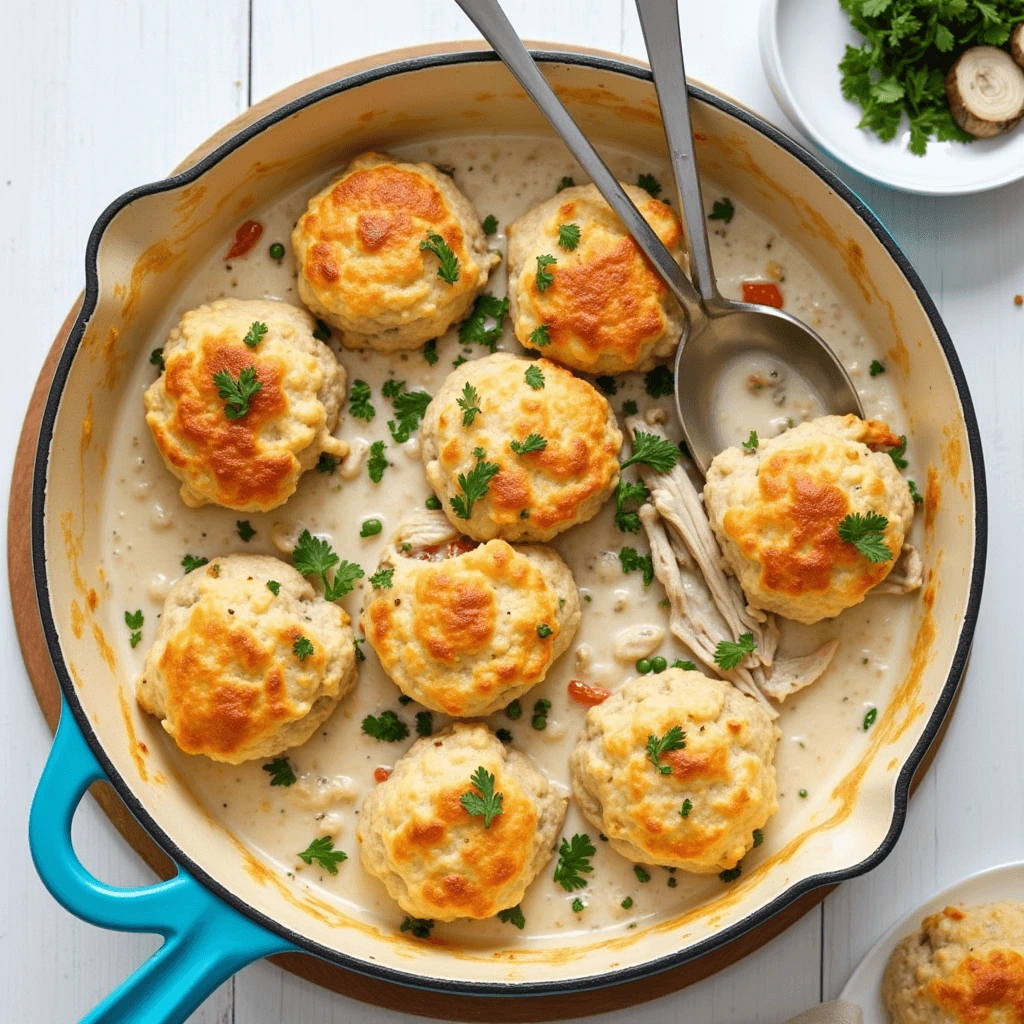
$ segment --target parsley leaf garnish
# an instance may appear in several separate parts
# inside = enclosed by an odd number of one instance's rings
[[[457,405],[463,409],[463,425],[468,427],[472,425],[477,414],[481,411],[477,404],[479,397],[477,390],[470,383],[466,382],[463,390],[463,394],[461,398],[457,399]]]
[[[487,215],[482,223],[482,229],[485,235],[489,235],[494,234],[497,230],[499,222],[493,214]]]
[[[431,366],[437,363],[439,358],[436,348],[437,344],[437,338],[427,341],[422,350],[422,355],[426,362]]]
[[[652,174],[640,174],[638,178],[637,185],[646,191],[653,197],[657,197],[662,190],[662,186]]]
[[[733,204],[727,196],[713,203],[712,213],[708,215],[708,220],[720,220],[726,223],[730,223],[734,215],[735,211]]]
[[[622,547],[619,556],[624,575],[636,570],[642,571],[643,586],[645,590],[649,587],[654,577],[653,561],[651,555],[640,556],[633,547]]]
[[[893,553],[884,543],[884,530],[888,524],[887,518],[875,512],[869,512],[863,516],[858,513],[848,515],[838,524],[837,531],[841,540],[851,544],[872,563],[886,562],[893,558]]]
[[[574,179],[570,176],[563,176],[560,181],[556,189],[556,193],[570,187],[574,187],[575,185]]]
[[[384,472],[389,463],[384,454],[386,447],[385,441],[379,440],[373,442],[370,447],[370,452],[367,467],[368,474],[371,480],[375,483],[380,483]]]
[[[558,243],[560,247],[566,250],[571,251],[575,250],[579,244],[581,233],[580,227],[573,223],[559,225],[559,234]]]
[[[650,881],[651,877],[650,873],[641,865],[637,864],[632,868],[637,879],[640,883],[646,883]]]
[[[748,632],[741,635],[737,641],[720,641],[716,648],[714,659],[717,665],[724,671],[728,671],[739,665],[746,655],[755,652],[756,646],[752,632]]]
[[[572,912],[578,914],[582,913],[586,906],[582,900],[577,897],[572,902],[571,906]]]
[[[427,710],[416,712],[416,730],[418,735],[422,737],[426,737],[433,734],[433,726],[432,713]]]
[[[756,848],[763,844],[764,837],[761,829],[754,829],[752,835],[752,844],[753,848]]]
[[[403,921],[400,927],[401,932],[409,931],[415,937],[421,939],[429,939],[435,922],[431,919],[423,919],[406,916]]]
[[[257,378],[255,367],[250,366],[241,370],[237,382],[232,376],[230,370],[225,369],[213,374],[213,381],[218,389],[218,395],[225,403],[224,412],[228,419],[235,420],[242,418],[249,412],[249,406],[251,398],[262,389],[262,384]]]
[[[680,816],[684,818],[688,817],[693,807],[692,802],[688,799],[684,799],[679,812]]]
[[[672,773],[672,766],[660,764],[660,754],[685,748],[685,733],[678,724],[668,729],[664,736],[659,738],[652,734],[647,737],[647,751],[649,759],[660,774],[667,775]]]
[[[365,642],[365,638],[353,638],[353,645],[357,662],[363,662],[366,660],[365,655],[359,646]]]
[[[529,334],[529,342],[537,347],[543,347],[549,345],[551,341],[548,326],[542,323]]]
[[[356,564],[340,560],[327,541],[312,535],[306,528],[300,536],[292,555],[294,568],[303,576],[319,576],[324,586],[325,600],[335,601],[352,591],[356,579],[361,578],[365,575],[363,569]],[[335,568],[333,581],[329,581],[327,573],[331,568]]]
[[[451,506],[456,515],[467,520],[471,518],[474,503],[481,498],[488,492],[491,479],[500,471],[500,466],[483,460],[482,451],[475,466],[467,474],[458,474],[458,483],[464,494],[450,499]]]
[[[672,372],[664,365],[660,364],[645,374],[645,389],[652,398],[671,395],[674,393],[674,380]]]
[[[398,718],[392,710],[385,710],[378,716],[367,715],[363,720],[361,727],[363,733],[379,741],[390,742],[396,742],[407,738],[409,734],[408,726]]]
[[[679,460],[680,452],[677,446],[670,441],[654,434],[641,431],[635,431],[633,439],[633,453],[631,457],[620,465],[620,470],[637,463],[645,464],[659,472],[666,473],[672,470]]]
[[[622,412],[624,416],[629,416],[637,414],[637,403],[633,400],[628,400],[623,403]]]
[[[897,468],[901,470],[907,468],[908,462],[904,457],[907,447],[907,439],[906,435],[901,435],[899,439],[899,443],[890,450],[889,454]]]
[[[415,391],[402,391],[393,396],[393,406],[397,422],[390,420],[386,423],[395,442],[399,444],[408,441],[411,434],[418,426],[432,398],[428,392],[419,390]]]
[[[923,503],[923,496],[918,491],[915,481],[911,480],[907,480],[908,488],[912,498],[915,503]]]
[[[627,502],[643,503],[651,495],[648,489],[642,481],[631,483],[620,478],[616,493],[616,509],[614,521],[617,528],[624,532],[637,533],[642,525],[637,511],[627,511]]]
[[[394,568],[381,569],[369,577],[369,582],[374,590],[392,589],[393,584],[392,580],[394,572]]]
[[[405,382],[397,380],[392,378],[386,381],[382,387],[382,394],[384,398],[394,399],[405,388]]]
[[[480,792],[467,791],[461,795],[460,801],[464,809],[472,816],[483,816],[485,829],[489,829],[492,819],[502,813],[503,794],[499,792],[494,793],[495,775],[486,771],[483,766],[479,766],[471,777],[472,784]]]
[[[163,356],[163,347],[152,350],[149,361],[152,364],[158,367],[162,373],[165,369],[165,364]]]
[[[246,543],[250,541],[257,531],[253,528],[248,520],[236,521],[236,527],[239,538]]]
[[[244,342],[248,347],[255,348],[267,333],[268,329],[266,323],[260,322],[253,322],[243,339]]]
[[[589,859],[597,853],[587,834],[574,834],[570,842],[562,839],[559,849],[559,858],[552,878],[567,891],[584,888],[588,882],[580,875],[591,873],[593,869]]]
[[[874,377],[885,372],[886,369],[883,363],[876,359],[877,360],[872,360],[869,366],[869,372],[871,377]]]
[[[696,671],[696,667],[695,663],[689,660],[676,659],[672,664],[671,668],[677,668],[686,671]]]
[[[525,919],[519,904],[515,906],[504,910],[499,911],[497,917],[504,923],[511,923],[520,930],[524,929],[525,925]]]
[[[759,446],[759,439],[756,431],[751,430],[747,441],[742,442],[742,447],[748,452],[753,452],[757,450]]]
[[[279,757],[266,764],[262,765],[262,770],[271,774],[270,785],[286,787],[293,785],[297,780],[294,772],[287,757]]]
[[[313,337],[322,342],[326,342],[331,338],[332,333],[329,325],[321,319],[316,318],[316,328],[313,332]]]
[[[281,585],[278,581],[270,580],[266,584],[267,588],[271,591],[274,596],[279,596]]]
[[[544,639],[552,635],[553,631],[552,627],[546,623],[539,623],[536,628],[536,632],[539,638]]]
[[[732,882],[738,879],[742,873],[742,868],[738,865],[731,869],[723,870],[719,875],[720,880],[726,883]]]
[[[337,458],[330,455],[325,452],[321,452],[317,464],[316,468],[319,473],[326,475],[333,474],[337,467],[339,462]]]
[[[509,298],[500,299],[485,292],[476,298],[471,314],[459,327],[459,340],[464,344],[475,343],[487,347],[492,354],[501,338],[503,322],[509,311]],[[494,326],[486,327],[486,322],[492,318],[495,322]]]
[[[602,375],[595,378],[595,383],[605,396],[614,396],[617,392],[617,386],[614,377],[607,375]]]
[[[142,628],[144,621],[144,613],[140,610],[136,610],[134,613],[126,611],[124,614],[124,619],[127,626],[132,631],[129,640],[130,646],[134,649],[142,639]]]
[[[197,557],[187,553],[182,559],[181,563],[186,575],[197,569],[209,563],[207,557]]]
[[[371,388],[365,381],[357,379],[353,381],[349,397],[351,414],[354,418],[363,420],[367,422],[371,421],[375,415],[375,409],[371,402]]]
[[[545,385],[545,381],[543,373],[539,367],[535,365],[530,365],[525,372],[525,381],[533,390],[543,389]]]
[[[309,866],[315,861],[331,875],[337,875],[338,871],[337,865],[347,859],[347,854],[343,851],[334,849],[333,839],[329,836],[323,836],[312,841],[306,850],[296,855]]]
[[[530,433],[524,441],[511,441],[510,445],[511,450],[520,456],[531,452],[544,450],[547,446],[547,439],[537,433]]]
[[[555,257],[549,254],[543,254],[536,257],[537,266],[536,277],[536,286],[539,293],[544,291],[554,282],[554,276],[545,269],[549,266],[556,265],[558,261]]]
[[[459,276],[458,259],[442,237],[435,233],[429,233],[426,238],[420,242],[420,249],[434,254],[439,260],[437,275],[449,284],[453,284],[457,281]]]

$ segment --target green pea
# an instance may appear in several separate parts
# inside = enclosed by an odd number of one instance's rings
[[[665,671],[667,667],[667,660],[661,656],[655,656],[650,662],[652,670],[656,674]]]
[[[274,242],[269,248],[269,253],[272,259],[277,260],[283,259],[285,252],[284,245],[278,242]]]
[[[635,663],[636,670],[641,674],[649,674],[652,670],[652,663],[650,659],[642,658]]]
[[[535,714],[532,719],[532,725],[534,729],[542,731],[546,729],[547,720],[546,719],[546,715],[542,714]]]

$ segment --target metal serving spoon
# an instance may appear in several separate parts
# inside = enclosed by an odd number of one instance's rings
[[[714,456],[732,441],[722,437],[715,411],[719,379],[730,364],[749,355],[768,358],[804,378],[826,412],[863,414],[859,398],[843,366],[822,339],[808,327],[781,310],[724,299],[718,292],[709,251],[692,137],[676,0],[636,0],[650,58],[686,225],[695,285],[689,280],[559,100],[509,22],[497,0],[455,0],[535,102],[684,308],[688,323],[677,351],[675,392],[677,407],[688,446],[698,466],[705,472]]]

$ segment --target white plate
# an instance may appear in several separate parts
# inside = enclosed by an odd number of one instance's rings
[[[865,1024],[890,1024],[890,1017],[882,1001],[880,989],[883,975],[890,955],[900,940],[918,929],[923,918],[950,905],[967,905],[1006,900],[1024,900],[1024,861],[994,867],[978,873],[937,894],[890,929],[868,953],[853,973],[839,997],[863,1007]]]
[[[762,62],[773,93],[785,113],[820,146],[848,167],[891,187],[922,194],[951,195],[981,192],[1024,178],[1024,125],[997,139],[975,141],[969,144],[930,141],[925,157],[915,156],[906,148],[910,130],[905,118],[895,141],[883,143],[871,132],[859,129],[860,106],[842,97],[838,67],[847,43],[856,45],[862,42],[836,0],[762,0],[759,31]]]

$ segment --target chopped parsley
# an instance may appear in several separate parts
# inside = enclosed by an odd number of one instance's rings
[[[271,591],[274,596],[279,596],[281,585],[277,580],[269,580],[266,584],[267,588]]]
[[[587,834],[574,834],[570,842],[563,837],[559,849],[559,857],[554,871],[553,880],[560,884],[565,891],[570,891],[583,888],[587,885],[587,880],[580,876],[593,872],[593,868],[589,859],[597,853]]]
[[[213,382],[217,387],[219,397],[225,402],[224,411],[228,419],[235,420],[240,419],[248,413],[251,399],[262,389],[262,384],[257,378],[255,366],[250,366],[241,370],[237,382],[232,376],[230,370],[225,369],[213,374]]]
[[[367,464],[367,469],[370,479],[375,483],[380,483],[385,469],[390,465],[384,454],[386,447],[386,443],[380,439],[371,443],[369,458]]]
[[[693,806],[692,802],[688,799],[684,799],[679,812],[680,816],[684,818],[687,818],[692,810]]]
[[[363,733],[379,741],[388,742],[395,742],[403,740],[409,736],[408,726],[398,718],[392,710],[385,710],[379,716],[367,715],[362,721],[361,728]]]
[[[322,342],[326,342],[331,338],[332,334],[330,327],[323,319],[316,318],[316,328],[313,332],[313,337]]]
[[[398,700],[401,705],[406,706],[412,702],[412,698],[405,694],[399,696]]]
[[[421,737],[427,737],[433,735],[433,724],[432,713],[428,710],[424,710],[416,713],[416,732]]]
[[[464,344],[483,344],[492,354],[501,338],[503,322],[509,311],[509,298],[500,299],[485,292],[476,298],[471,315],[459,326],[459,341]],[[493,326],[486,326],[488,320],[494,320]]]
[[[513,739],[513,736],[510,730],[503,728],[498,728],[495,732],[496,737],[504,744],[512,743]]]
[[[923,497],[918,491],[916,484],[913,480],[907,480],[908,489],[912,498],[915,503],[923,503]]]
[[[755,452],[759,446],[759,439],[756,431],[751,430],[747,441],[742,442],[742,447],[749,453]]]
[[[865,515],[855,513],[848,515],[838,524],[837,531],[840,539],[855,546],[858,551],[872,563],[880,563],[892,560],[893,554],[889,547],[884,544],[884,530],[888,523],[887,518],[875,512],[869,512]]]
[[[133,613],[127,611],[123,614],[125,623],[131,632],[129,640],[130,646],[134,649],[142,639],[142,629],[144,622],[144,615],[140,608]]]
[[[365,574],[363,569],[355,563],[341,561],[328,542],[311,534],[306,528],[300,536],[292,555],[293,566],[302,576],[319,576],[323,584],[325,600],[335,601],[352,591],[356,579],[362,578]],[[335,568],[333,580],[328,579],[328,570]]]
[[[471,783],[479,792],[468,791],[463,793],[460,798],[460,803],[470,816],[483,816],[485,829],[488,829],[494,817],[502,813],[503,794],[494,791],[495,775],[486,771],[483,766],[479,766],[471,777]]]
[[[559,230],[558,245],[562,248],[568,251],[572,251],[576,249],[580,241],[581,231],[580,227],[574,223],[559,225]]]
[[[753,848],[756,848],[763,844],[764,837],[761,829],[754,829],[752,835],[752,844]]]
[[[369,422],[375,417],[375,409],[371,402],[371,388],[365,381],[357,379],[353,381],[349,398],[351,415],[355,418]]]
[[[290,786],[296,782],[296,776],[287,757],[279,757],[266,764],[262,765],[262,770],[270,774],[270,785],[286,787]]]
[[[866,713],[863,720],[863,730],[867,732],[877,719],[877,708],[870,708]]]
[[[149,362],[158,367],[162,373],[165,369],[165,364],[163,356],[163,347],[155,349],[151,351]]]
[[[900,435],[898,444],[890,449],[889,454],[897,468],[902,469],[907,468],[908,463],[904,457],[907,446],[907,439],[906,435]]]
[[[187,553],[182,559],[181,563],[186,575],[197,569],[209,563],[207,557],[197,557]]]
[[[334,849],[333,839],[329,836],[323,836],[312,841],[306,850],[296,855],[309,866],[315,861],[331,875],[338,875],[338,864],[347,860],[347,854],[343,851]]]
[[[359,532],[360,537],[365,538],[377,535],[382,532],[382,523],[380,519],[376,518],[371,518],[363,521]]]
[[[624,402],[622,408],[622,412],[624,416],[631,416],[636,414],[638,409],[637,404],[634,400],[631,399]]]
[[[499,911],[497,917],[504,923],[510,923],[521,930],[525,927],[525,920],[520,906],[518,903],[516,906],[503,910]]]
[[[236,521],[236,527],[239,538],[246,543],[250,541],[257,531],[253,528],[248,520]]]
[[[542,323],[529,334],[529,341],[534,345],[538,347],[544,347],[550,344],[551,340],[549,330],[547,325]]]
[[[642,571],[643,586],[645,590],[649,587],[654,578],[653,560],[651,555],[640,556],[634,547],[623,547],[619,554],[620,563],[624,574],[628,574],[633,571],[638,570]]]
[[[547,254],[543,254],[536,257],[537,266],[536,275],[536,285],[538,292],[543,292],[554,282],[554,277],[546,268],[552,265],[556,265],[558,261],[553,255]]]
[[[519,455],[524,455],[529,453],[546,449],[548,441],[538,433],[530,433],[524,441],[510,441],[510,447],[513,452]]]
[[[726,883],[730,883],[738,879],[742,873],[742,868],[738,865],[731,869],[723,870],[719,875],[720,880]]]
[[[662,190],[662,186],[652,174],[640,174],[638,178],[637,185],[646,191],[653,197],[657,197]]]
[[[539,623],[536,628],[536,632],[539,638],[545,639],[551,636],[553,632],[552,627],[546,623]]]
[[[525,381],[532,389],[536,390],[543,389],[545,385],[545,381],[542,370],[537,365],[530,365],[525,372]]]
[[[669,728],[663,737],[659,738],[652,734],[648,735],[646,747],[649,759],[658,772],[664,775],[673,774],[671,765],[661,764],[660,759],[661,754],[685,748],[685,733],[678,724]]]
[[[578,897],[572,901],[571,908],[574,913],[578,914],[582,913],[586,906],[581,899]]]
[[[365,662],[365,655],[359,646],[365,642],[365,638],[353,638],[353,645],[355,653],[356,662]]]
[[[659,472],[664,473],[671,471],[676,465],[681,454],[679,448],[670,441],[655,434],[635,430],[632,442],[633,452],[630,458],[621,464],[620,469],[636,464],[645,464]]]
[[[268,329],[267,324],[262,322],[253,322],[242,341],[250,348],[255,348],[267,333]]]
[[[439,358],[437,351],[437,338],[427,341],[422,350],[422,354],[425,361],[431,366],[437,363]]]
[[[488,492],[491,480],[500,470],[499,464],[484,462],[482,449],[475,449],[481,453],[477,457],[478,461],[468,473],[460,473],[457,479],[463,494],[450,499],[451,506],[456,515],[465,520],[471,519],[473,505]]]
[[[437,275],[450,285],[455,283],[459,276],[458,260],[452,250],[441,236],[435,233],[428,233],[427,237],[420,242],[420,249],[434,254],[439,260]]]
[[[335,457],[331,456],[325,452],[321,452],[318,461],[316,468],[318,472],[327,475],[333,474],[337,467],[339,460]]]
[[[512,720],[516,720],[520,718],[522,714],[522,708],[518,699],[511,702],[505,709],[505,713],[508,718]]]
[[[296,637],[292,647],[293,653],[298,657],[301,662],[314,653],[314,646],[310,640],[299,633]]]
[[[689,660],[684,660],[678,659],[673,662],[671,667],[680,669],[686,671],[696,671],[696,667],[695,663]]]
[[[871,361],[869,368],[869,373],[871,377],[874,377],[885,372],[886,368],[883,363],[876,359]]]
[[[720,220],[727,224],[731,222],[735,212],[734,205],[727,196],[713,202],[712,213],[708,215],[708,220]]]
[[[563,176],[560,181],[556,189],[556,193],[570,187],[574,187],[575,185],[574,179],[570,176]]]
[[[645,374],[645,387],[647,394],[654,398],[671,395],[674,393],[674,380],[672,372],[664,365],[659,365]]]
[[[400,444],[408,441],[412,433],[418,426],[432,398],[428,392],[420,390],[414,391],[404,391],[404,382],[389,381],[388,385],[397,383],[398,389],[387,396],[392,398],[396,421],[388,420],[387,425],[395,443]]]
[[[457,404],[463,411],[463,426],[471,426],[473,423],[477,414],[481,411],[477,404],[479,400],[479,395],[475,387],[466,381],[463,391],[462,397],[457,399]]]
[[[602,375],[595,378],[595,383],[602,392],[607,396],[611,396],[615,395],[617,391],[617,387],[615,379],[611,376],[607,375]]]
[[[435,495],[432,494],[427,497],[424,504],[427,509],[432,510],[441,510],[443,506],[439,498]]]
[[[415,938],[422,939],[429,939],[435,922],[431,919],[423,919],[407,916],[406,915],[400,927],[400,931],[404,932],[409,931]]]
[[[717,645],[714,658],[717,665],[724,671],[728,671],[738,666],[745,656],[754,652],[757,647],[752,633],[746,632],[740,636],[737,642],[722,640]]]
[[[633,899],[630,897],[626,897],[621,903],[620,905],[623,909],[628,910],[632,908],[633,904]]]
[[[623,532],[635,533],[639,531],[641,523],[638,511],[627,509],[627,503],[634,502],[641,505],[651,495],[643,481],[632,483],[620,478],[616,492],[616,510],[614,520],[616,527]]]
[[[493,214],[489,214],[485,218],[482,224],[482,228],[485,235],[490,235],[496,233],[498,226],[498,220]]]
[[[391,378],[382,385],[382,395],[386,398],[393,399],[405,388],[405,382]]]
[[[369,582],[374,590],[381,590],[392,589],[393,583],[394,568],[381,569],[369,577]]]

